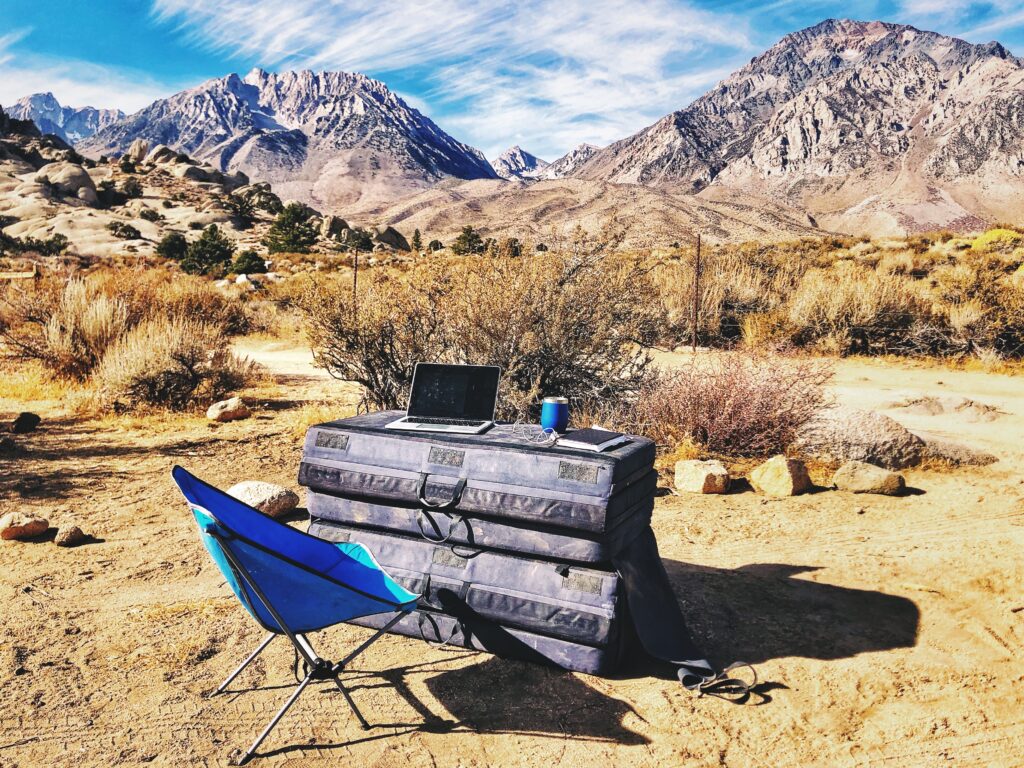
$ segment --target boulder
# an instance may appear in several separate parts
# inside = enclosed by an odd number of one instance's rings
[[[99,199],[96,191],[87,187],[80,187],[76,194],[77,199],[78,199],[90,206],[93,206],[97,204]]]
[[[325,215],[322,220],[320,230],[320,236],[325,239],[331,239],[336,240],[341,236],[343,232],[350,229],[348,223],[340,217],[332,215]]]
[[[893,471],[860,461],[849,461],[842,465],[833,476],[832,483],[836,489],[855,493],[869,493],[887,495],[900,495],[905,491],[906,485],[903,476]]]
[[[674,485],[677,490],[686,492],[706,494],[723,494],[728,490],[729,482],[729,475],[724,465],[717,461],[683,460],[675,463],[675,472]]]
[[[172,175],[180,179],[201,182],[208,182],[213,181],[208,171],[197,165],[187,164],[176,164],[172,170]]]
[[[795,459],[790,459],[782,455],[777,455],[755,468],[750,475],[750,481],[755,490],[770,496],[781,497],[797,495],[810,489],[812,485],[806,467],[803,462]]]
[[[251,415],[251,411],[239,397],[234,397],[227,400],[216,403],[210,406],[206,414],[208,419],[219,422],[225,422],[247,418]]]
[[[378,243],[382,243],[398,250],[409,251],[411,250],[409,243],[404,236],[391,226],[381,228],[375,228],[373,238]]]
[[[90,537],[82,531],[80,527],[76,525],[70,526],[62,526],[59,530],[54,540],[56,545],[62,547],[72,547],[86,542]]]
[[[223,179],[222,184],[228,192],[245,186],[249,184],[249,179],[247,175],[241,171],[236,171],[229,174],[222,174]]]
[[[145,159],[147,163],[158,164],[173,163],[177,161],[179,157],[179,153],[175,151],[163,144],[159,144],[151,150]]]
[[[95,197],[96,192],[95,185],[89,174],[82,166],[68,162],[56,162],[45,165],[37,171],[35,178],[36,182],[47,183],[59,193],[64,196],[77,197],[80,190],[84,188],[90,190]]]
[[[7,540],[20,540],[29,539],[43,534],[49,529],[49,523],[46,519],[34,517],[17,512],[11,512],[0,518],[0,539]]]
[[[147,156],[149,151],[149,146],[148,142],[140,138],[136,138],[130,145],[124,156],[134,163],[142,163]]]
[[[837,407],[829,409],[802,430],[793,444],[801,453],[828,461],[842,462],[859,461],[893,469],[898,469],[918,464],[924,455],[925,443],[921,438],[915,435],[893,419],[877,412]]]
[[[29,412],[22,412],[10,423],[10,431],[17,434],[25,434],[34,431],[41,422],[41,418],[37,414]]]
[[[296,493],[282,486],[263,481],[243,481],[226,490],[228,494],[272,517],[278,517],[294,510],[300,501]]]

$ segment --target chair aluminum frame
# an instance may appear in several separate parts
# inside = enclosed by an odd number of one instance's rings
[[[340,676],[348,664],[368,648],[402,618],[406,612],[401,611],[373,635],[340,661],[333,663],[319,656],[303,633],[295,633],[288,627],[279,613],[237,557],[226,544],[226,538],[216,530],[206,531],[215,539],[234,571],[250,588],[274,619],[282,633],[271,631],[256,649],[228,677],[210,696],[215,696],[223,692],[236,677],[265,650],[278,634],[284,634],[290,640],[298,654],[303,658],[308,670],[291,695],[243,755],[238,759],[237,764],[241,765],[247,762],[289,709],[313,680],[332,680],[340,691],[364,730],[371,727],[358,709],[347,688],[343,685]]]

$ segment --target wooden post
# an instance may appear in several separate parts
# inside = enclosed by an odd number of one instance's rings
[[[698,340],[698,332],[700,297],[701,261],[701,237],[698,232],[696,243],[696,248],[694,264],[693,293],[693,300],[691,324],[692,326],[692,352],[696,352]]]
[[[357,319],[357,289],[359,260],[359,251],[357,247],[354,251],[353,276],[352,299],[353,297],[353,322],[355,323]]]

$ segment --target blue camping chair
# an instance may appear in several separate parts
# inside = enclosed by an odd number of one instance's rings
[[[419,595],[409,592],[391,578],[363,545],[356,543],[333,543],[313,537],[271,518],[175,466],[171,476],[191,506],[205,546],[235,594],[254,619],[269,633],[262,643],[211,695],[219,694],[279,635],[285,635],[305,662],[306,674],[293,693],[239,761],[245,763],[313,680],[331,680],[336,684],[364,729],[370,728],[339,677],[347,665],[408,613],[416,609]],[[305,635],[354,618],[395,611],[397,615],[369,639],[335,664],[318,656]]]

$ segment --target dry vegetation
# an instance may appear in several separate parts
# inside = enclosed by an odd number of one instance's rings
[[[230,335],[269,334],[312,345],[316,362],[338,378],[361,384],[364,408],[402,407],[416,360],[498,364],[504,372],[499,415],[510,419],[535,417],[540,395],[555,392],[571,397],[576,413],[645,433],[670,446],[696,445],[715,453],[762,455],[784,449],[803,423],[823,404],[829,368],[806,355],[898,355],[994,366],[1018,362],[1024,354],[1024,236],[1016,227],[998,227],[970,240],[943,233],[882,242],[837,238],[786,243],[706,246],[702,254],[696,331],[699,344],[737,351],[665,375],[652,368],[649,349],[687,343],[693,338],[694,258],[693,249],[641,254],[617,252],[614,232],[595,239],[579,233],[541,252],[526,244],[493,243],[485,253],[463,256],[442,252],[361,269],[355,290],[352,254],[279,254],[275,267],[286,279],[257,286],[221,286],[162,265],[52,269],[43,279],[0,287],[0,342],[7,356],[34,362],[55,379],[89,390],[100,408],[114,412],[155,407],[191,409],[242,388],[255,372],[227,352]]]

